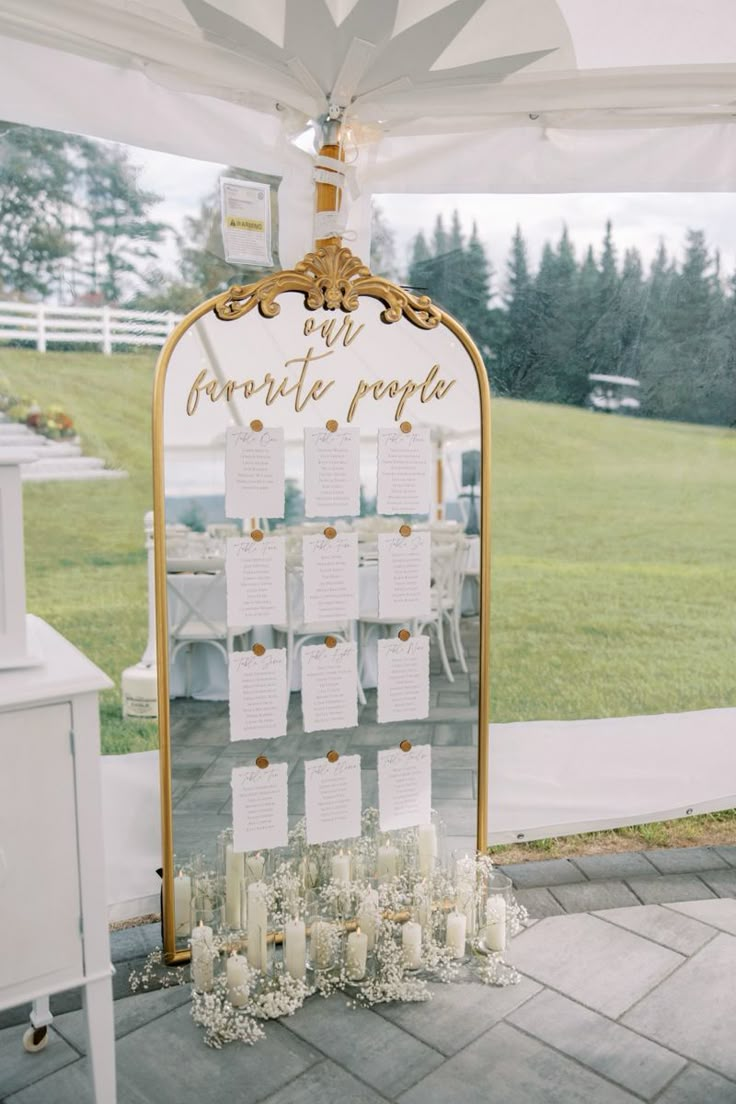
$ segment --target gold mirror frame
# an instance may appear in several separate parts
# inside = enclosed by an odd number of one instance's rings
[[[169,676],[168,603],[167,599],[163,415],[167,370],[176,345],[194,323],[211,311],[223,322],[239,318],[257,308],[264,319],[274,318],[280,313],[279,296],[289,292],[303,293],[307,310],[355,311],[362,295],[384,303],[380,321],[390,325],[404,318],[422,330],[445,326],[459,340],[474,365],[480,396],[481,468],[480,499],[481,564],[479,582],[480,631],[478,706],[478,785],[476,839],[479,852],[487,849],[490,644],[491,455],[491,400],[489,383],[483,359],[467,331],[457,320],[434,305],[428,296],[415,296],[402,287],[372,274],[357,256],[339,243],[326,245],[311,252],[292,269],[270,275],[253,284],[228,289],[197,306],[175,327],[162,349],[156,364],[153,392],[152,433],[156,633],[163,888],[162,894],[164,955],[168,963],[188,962],[189,950],[177,950],[175,934]]]

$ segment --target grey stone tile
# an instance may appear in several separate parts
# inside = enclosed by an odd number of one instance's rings
[[[714,848],[714,849],[723,860],[729,865],[736,868],[736,845],[722,845]]]
[[[540,990],[539,984],[523,977],[518,985],[499,988],[480,986],[474,982],[450,984],[430,984],[432,999],[430,1004],[394,1004],[377,1006],[376,1011],[390,1021],[447,1056],[452,1055],[505,1017],[513,1010]]]
[[[401,1104],[509,1104],[631,1104],[638,1098],[604,1080],[575,1062],[505,1024],[498,1024],[398,1099]]]
[[[736,902],[730,898],[687,902],[674,902],[666,906],[668,910],[673,910],[681,914],[692,917],[713,927],[736,935]]]
[[[88,1060],[84,1058],[69,1065],[47,1078],[37,1081],[29,1087],[5,1099],[5,1104],[103,1104],[94,1101],[91,1076]],[[156,1102],[152,1097],[142,1094],[117,1074],[117,1104],[162,1104],[162,1101]],[[32,1061],[35,1056],[28,1056]]]
[[[34,1054],[29,1054],[23,1049],[22,1037],[29,1024],[27,1019],[24,1023],[0,1030],[0,1099],[4,1099],[12,1094],[70,1064],[79,1060],[79,1054],[51,1028],[49,1041],[45,1049]]]
[[[192,786],[183,797],[176,802],[176,812],[199,810],[217,812],[230,797],[230,787],[225,785],[206,785],[199,783]]]
[[[444,722],[435,725],[432,741],[434,746],[469,746],[475,743],[474,727],[469,724],[455,724]]]
[[[508,1021],[627,1089],[650,1101],[686,1064],[686,1060],[626,1028],[551,991],[545,990],[507,1017]]]
[[[674,912],[668,907],[657,905],[639,905],[631,908],[617,908],[596,912],[597,916],[635,933],[646,937],[684,955],[692,955],[715,935],[714,929],[689,917]]]
[[[705,847],[686,847],[679,848],[651,850],[646,852],[647,857],[652,864],[663,874],[695,873],[705,870],[711,870],[726,867],[727,863],[714,849]]]
[[[736,897],[736,869],[728,868],[727,869],[707,872],[702,872],[700,876],[709,888],[719,897],[723,898],[728,897],[732,898]]]
[[[374,1090],[363,1084],[346,1071],[329,1060],[324,1060],[311,1068],[275,1094],[268,1097],[264,1104],[345,1104],[381,1104],[387,1099],[377,1094]]]
[[[457,770],[455,771],[447,771],[435,776],[432,780],[432,793],[436,799],[453,798],[473,799],[474,795],[473,782],[473,772],[466,770]]]
[[[619,880],[608,881],[600,881],[554,886],[550,887],[551,894],[563,907],[567,913],[584,912],[600,909],[623,907],[638,904],[637,897]]]
[[[701,900],[714,895],[697,875],[691,874],[678,874],[674,875],[663,875],[653,878],[627,878],[627,885],[644,904],[658,904],[676,901],[689,900]]]
[[[696,1065],[691,1065],[681,1073],[658,1099],[658,1104],[719,1104],[736,1104],[736,1084]]]
[[[657,871],[647,859],[646,855],[639,852],[618,852],[620,853],[602,854],[576,857],[571,860],[589,879],[620,879],[637,876],[653,876]]]
[[[176,749],[175,764],[176,768],[195,767],[199,767],[203,770],[211,765],[217,757],[218,753],[217,748],[208,745],[203,747],[193,746],[189,746]]]
[[[188,1004],[190,997],[189,985],[175,987],[131,996],[115,1001],[114,1008],[116,1038],[120,1038],[157,1019],[183,1004]],[[86,1014],[80,1010],[55,1018],[54,1025],[60,1035],[77,1050],[83,1054],[87,1054]]]
[[[726,1076],[736,1079],[736,1047],[734,1043],[734,1022],[736,1018],[736,988],[732,982],[736,972],[736,937],[720,932],[716,937],[625,1015],[622,1022],[662,1044]]]
[[[156,948],[161,946],[161,928],[158,923],[154,923],[110,932],[111,960],[116,962],[137,957],[144,957]]]
[[[469,835],[475,832],[477,820],[477,806],[475,800],[436,798],[433,802],[433,806],[445,824],[447,833],[451,835]]]
[[[348,1010],[345,995],[336,994],[326,999],[318,998],[308,1001],[298,1013],[284,1021],[287,1028],[379,1092],[390,1097],[398,1095],[441,1064],[443,1058],[440,1054],[370,1010],[362,1009]]]
[[[682,956],[588,914],[549,917],[522,933],[514,940],[511,961],[523,973],[608,1016],[616,1018],[684,961]]]
[[[316,1062],[319,1056],[308,1046],[276,1022],[265,1026],[266,1036],[253,1047],[233,1045],[215,1051],[204,1044],[201,1030],[193,1023],[188,1006],[183,1006],[122,1038],[117,1045],[118,1081],[138,1093],[147,1102],[160,1104],[174,1100],[211,1101],[215,1091],[217,1100],[237,1100],[238,1104],[254,1104],[288,1084]],[[172,1094],[172,1076],[179,1087],[179,1096]]]
[[[432,762],[433,770],[458,769],[465,769],[474,770],[477,766],[477,749],[473,747],[438,747],[432,749]]]
[[[515,886],[519,888],[542,887],[586,881],[585,877],[581,871],[577,869],[573,863],[566,859],[549,860],[506,865],[502,865],[498,868],[512,878]]]
[[[516,890],[514,895],[519,903],[525,907],[532,918],[541,919],[550,916],[562,915],[565,911],[559,903],[551,894],[548,888],[529,888]]]

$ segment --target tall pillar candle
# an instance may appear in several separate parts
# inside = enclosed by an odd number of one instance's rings
[[[296,917],[286,923],[284,934],[284,959],[286,970],[293,979],[304,979],[306,972],[306,930],[304,921]]]
[[[208,992],[212,990],[214,982],[214,950],[213,931],[211,927],[201,923],[191,931],[191,974],[192,982],[196,990],[200,992]]]
[[[227,843],[226,847],[225,866],[225,915],[226,923],[229,928],[238,930],[242,928],[243,922],[241,903],[241,889],[244,877],[244,856],[242,852],[235,851],[232,844]]]
[[[248,938],[247,955],[248,961],[251,966],[264,972],[267,968],[267,926],[268,920],[266,898],[266,884],[259,881],[249,884],[247,894],[247,934]]]
[[[333,856],[331,860],[331,877],[332,881],[347,884],[351,882],[350,859],[350,855],[340,851],[338,854]]]
[[[328,969],[332,965],[333,951],[334,929],[333,923],[323,920],[314,920],[311,925],[310,940],[310,954],[313,967],[318,970]]]
[[[424,878],[433,875],[438,849],[437,832],[434,824],[430,823],[425,825],[420,825],[418,831],[419,872]]]
[[[377,860],[376,875],[379,880],[387,881],[397,876],[399,871],[399,853],[397,848],[389,844],[379,846],[377,853]]]
[[[176,936],[189,937],[191,932],[191,904],[192,892],[191,877],[181,870],[174,881],[174,900],[175,930]]]
[[[402,948],[404,963],[408,969],[416,969],[421,966],[422,956],[421,950],[422,936],[422,929],[420,924],[410,920],[404,923],[402,930]]]
[[[228,957],[226,965],[226,974],[228,998],[234,1007],[239,1008],[244,1007],[248,999],[250,983],[247,959],[242,955],[234,953]]]
[[[367,936],[367,951],[373,951],[375,947],[378,918],[378,894],[376,890],[370,889],[365,893],[358,913],[357,920],[359,928]]]
[[[455,958],[463,958],[465,954],[467,920],[465,915],[456,911],[452,911],[447,915],[446,938],[446,946],[451,949]]]
[[[486,948],[490,951],[501,952],[505,950],[506,942],[506,927],[507,909],[505,899],[499,894],[493,894],[487,898],[486,911],[486,924],[484,938]]]
[[[358,981],[364,979],[366,972],[368,944],[367,935],[358,928],[348,935],[346,957],[346,972],[349,979],[353,981]]]

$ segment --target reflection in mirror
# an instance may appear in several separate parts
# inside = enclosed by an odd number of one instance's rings
[[[481,564],[480,490],[485,432],[477,367],[458,333],[445,324],[424,330],[404,318],[388,326],[380,317],[385,304],[363,296],[352,313],[306,310],[302,293],[281,294],[279,316],[265,320],[256,311],[222,322],[210,309],[183,331],[167,364],[163,406],[166,595],[169,666],[171,786],[174,868],[196,861],[214,867],[219,835],[233,825],[231,780],[233,768],[288,764],[288,823],[292,828],[305,814],[305,762],[335,752],[345,760],[358,755],[363,809],[378,805],[377,757],[380,750],[431,744],[431,801],[446,851],[475,848],[477,827]],[[358,671],[352,701],[346,700],[341,676],[329,687],[318,664],[341,657]],[[249,669],[271,657],[271,666],[251,679]],[[327,447],[337,451],[339,463],[324,461]],[[271,477],[282,470],[283,487]],[[256,462],[246,449],[260,448]]]

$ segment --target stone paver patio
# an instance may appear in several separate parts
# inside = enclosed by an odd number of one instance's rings
[[[512,942],[509,958],[524,975],[519,986],[491,990],[475,982],[432,986],[433,1001],[422,1005],[389,1005],[373,1010],[346,1010],[345,997],[314,998],[293,1017],[267,1026],[267,1038],[251,1048],[234,1044],[219,1052],[207,1049],[189,1015],[187,987],[124,997],[116,1003],[119,1104],[215,1104],[232,1100],[244,1104],[376,1104],[388,1101],[404,1104],[617,1104],[644,1100],[664,1104],[736,1104],[736,1051],[733,1025],[736,1019],[736,899],[707,898],[560,914],[534,922]],[[21,1009],[14,1024],[0,1029],[0,1101],[4,1104],[87,1104],[90,1100],[83,1015],[79,1010],[62,1012],[59,1003],[49,1048],[34,1057],[22,1051]],[[155,925],[113,934],[121,992],[130,965],[158,941]],[[564,880],[564,868],[549,863],[547,892],[595,882]],[[674,853],[649,853],[645,860],[671,866],[679,857]],[[629,884],[643,875],[637,860],[629,868]],[[723,869],[733,869],[733,851],[725,848]],[[588,872],[606,873],[604,864],[594,863]],[[707,873],[711,862],[692,854]],[[604,876],[598,884],[625,884]],[[693,877],[681,855],[682,874]]]

